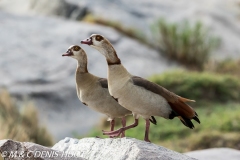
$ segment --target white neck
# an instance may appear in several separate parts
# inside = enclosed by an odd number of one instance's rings
[[[81,60],[83,59],[79,60],[78,61],[77,68],[77,72],[82,73],[88,73],[87,64],[87,60]]]
[[[105,56],[107,61],[109,65],[114,64],[121,64],[121,61],[118,57],[114,48],[113,47],[108,45],[108,46],[103,45],[103,47],[99,48],[101,47],[93,47],[95,48],[102,54]]]

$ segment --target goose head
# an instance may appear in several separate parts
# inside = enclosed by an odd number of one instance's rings
[[[70,46],[67,51],[67,52],[62,55],[62,56],[66,56],[71,57],[77,60],[78,62],[78,67],[77,71],[81,73],[88,73],[87,64],[87,56],[85,52],[81,47],[77,45],[72,45],[74,46]]]
[[[65,53],[61,56],[66,56],[71,57],[75,59],[80,60],[84,59],[86,57],[86,53],[85,52],[80,46],[76,45],[73,45],[69,47],[66,53]]]
[[[96,49],[105,56],[107,56],[107,54],[109,51],[113,51],[114,50],[110,42],[103,36],[99,34],[93,34],[88,38],[86,39],[81,41],[82,44],[86,44]]]
[[[99,34],[93,34],[88,38],[86,39],[81,41],[82,44],[86,44],[96,49],[102,54],[106,57],[108,63],[111,64],[116,64],[114,63],[120,64],[121,62],[117,55],[115,50],[112,45],[109,41],[108,39],[107,39],[103,36]]]

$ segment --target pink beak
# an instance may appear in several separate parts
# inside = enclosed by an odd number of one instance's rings
[[[73,55],[72,51],[69,50],[65,53],[61,55],[63,56],[73,56]]]
[[[88,38],[86,39],[81,41],[81,44],[93,45],[92,40],[92,38]]]

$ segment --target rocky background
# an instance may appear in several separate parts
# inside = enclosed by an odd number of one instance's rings
[[[218,35],[221,39],[222,43],[218,50],[214,51],[211,58],[213,59],[240,58],[240,0],[234,0],[223,1],[213,0],[194,1],[184,0],[175,1],[155,0],[151,1],[145,0],[135,0],[131,1],[123,0],[103,0],[99,1],[89,0],[52,0],[51,2],[47,0],[0,0],[0,86],[7,89],[16,99],[20,103],[27,100],[31,100],[36,104],[40,119],[41,124],[45,125],[56,140],[62,139],[67,136],[71,136],[75,133],[82,135],[88,132],[99,120],[102,115],[90,110],[79,101],[76,95],[74,78],[76,63],[73,59],[60,57],[71,44],[78,44],[83,39],[94,33],[99,33],[105,35],[113,44],[126,68],[132,73],[143,77],[147,77],[153,74],[162,72],[176,68],[184,68],[182,65],[159,54],[157,50],[128,37],[112,28],[95,24],[91,24],[81,21],[88,14],[111,20],[120,22],[123,26],[129,27],[133,27],[145,34],[147,41],[151,42],[155,41],[151,36],[149,28],[158,18],[163,17],[171,22],[181,22],[187,19],[192,23],[200,19],[209,28],[211,32]],[[106,77],[106,65],[104,57],[88,46],[82,46],[88,54],[90,72],[102,77]]]

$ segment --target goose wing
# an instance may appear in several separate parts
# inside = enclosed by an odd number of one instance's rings
[[[132,79],[134,85],[141,87],[151,92],[159,95],[166,99],[166,100],[176,114],[176,116],[180,116],[185,118],[194,119],[197,115],[193,108],[188,105],[189,104],[184,103],[190,101],[194,102],[194,100],[192,100],[185,98],[179,96],[174,93],[169,91],[163,87],[159,85],[149,81],[143,78],[135,76],[133,76]]]

